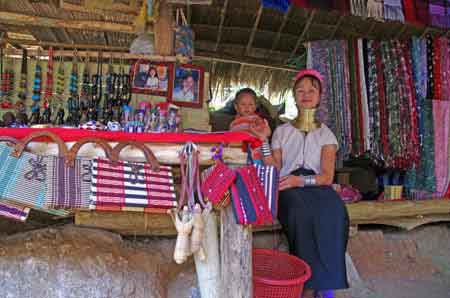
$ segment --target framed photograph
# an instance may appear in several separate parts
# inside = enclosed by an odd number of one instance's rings
[[[173,88],[173,63],[157,62],[146,60],[137,60],[132,67],[132,92],[137,93],[155,95],[170,98]]]
[[[197,108],[202,108],[203,100],[204,69],[202,67],[189,64],[180,64],[175,67],[174,73],[174,79],[172,96],[169,97],[171,102],[178,106],[183,106]]]

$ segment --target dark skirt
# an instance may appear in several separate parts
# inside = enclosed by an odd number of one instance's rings
[[[346,208],[339,196],[330,186],[313,186],[309,187],[293,188],[280,192],[278,218],[288,238],[290,253],[297,256],[309,264],[312,270],[312,277],[305,283],[305,288],[320,290],[343,289],[348,287],[345,260],[345,254],[348,240],[349,220]],[[301,169],[291,173],[295,175],[311,175],[315,172]]]

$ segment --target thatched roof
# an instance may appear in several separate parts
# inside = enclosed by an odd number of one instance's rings
[[[422,35],[425,31],[434,34],[449,34],[440,29],[419,27],[397,22],[384,22],[353,16],[341,16],[338,12],[318,11],[311,11],[292,6],[286,14],[272,9],[262,8],[259,0],[213,0],[211,5],[196,5],[184,6],[189,21],[196,34],[195,49],[197,58],[195,63],[201,63],[213,73],[212,77],[227,84],[240,78],[246,78],[249,82],[262,84],[268,82],[272,85],[274,92],[282,91],[289,85],[273,78],[289,78],[289,72],[280,69],[291,68],[288,62],[290,58],[297,58],[297,67],[302,66],[306,54],[303,45],[305,41],[325,39],[343,39],[361,37],[376,39],[386,39],[405,38],[414,35]],[[57,48],[100,49],[125,52],[138,33],[133,23],[142,5],[143,0],[0,0],[0,28],[9,43],[18,45],[29,44],[41,44],[44,48],[52,45]],[[22,33],[32,40],[24,40],[10,33]],[[265,70],[251,65],[263,65],[275,67]]]

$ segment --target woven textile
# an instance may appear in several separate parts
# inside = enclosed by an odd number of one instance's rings
[[[449,138],[448,140],[450,125],[450,101],[445,101],[433,100],[433,110],[435,138],[435,146],[440,149],[435,151],[435,164],[436,186],[436,196],[442,196],[446,191],[448,174],[448,150]]]
[[[232,195],[232,200],[233,210],[236,217],[237,223],[242,224],[262,225],[272,223],[273,219],[268,202],[261,184],[257,182],[259,180],[256,169],[252,164],[248,166],[239,168],[236,171],[236,177],[235,184],[231,187]]]
[[[429,3],[429,10],[430,24],[434,26],[444,28],[448,28],[448,18],[450,17],[447,13],[447,6],[450,6],[450,5],[447,4],[447,0],[430,0]]]
[[[13,149],[6,144],[0,144],[0,198],[16,202],[31,207],[41,208],[46,205],[46,192],[48,183],[47,168],[53,166],[50,158],[25,152],[18,158],[11,156]]]
[[[344,41],[317,41],[308,43],[308,67],[317,70],[323,77],[322,95],[318,111],[318,117],[320,121],[325,123],[335,134],[339,141],[340,145],[340,149],[338,153],[338,159],[341,160],[350,154],[352,149],[352,127],[351,123],[352,119],[350,104],[350,81],[348,51],[348,44]]]
[[[273,166],[269,166],[255,165],[257,175],[261,183],[263,190],[267,203],[272,215],[272,219],[274,220],[277,218],[278,206],[278,193],[279,177],[277,169]]]
[[[403,22],[405,21],[403,10],[402,0],[384,0],[384,8],[383,6],[384,12],[384,18],[388,20],[393,20]]]
[[[210,167],[202,172],[202,179],[201,190],[205,198],[209,201],[216,207],[223,207],[229,204],[229,196],[228,189],[234,181],[236,176],[235,173],[222,162],[218,161],[214,166]]]
[[[4,202],[0,202],[0,216],[2,216],[11,219],[23,222],[26,221],[30,211],[30,208]]]
[[[385,7],[382,0],[367,0],[367,16],[371,18],[374,18],[379,20],[383,20],[384,16],[384,11]]]
[[[51,157],[54,166],[48,169],[48,178],[47,201],[47,206],[51,208],[88,208],[89,206],[91,179],[91,160],[77,158],[74,162],[74,166],[70,167],[65,165],[65,158],[57,157]]]
[[[169,166],[161,166],[159,172],[155,172],[151,170],[150,165],[142,163],[122,162],[118,162],[116,166],[112,164],[106,159],[99,158],[93,160],[92,171],[91,198],[90,208],[98,210],[124,211],[162,212],[166,209],[172,208],[177,206],[176,197],[172,173],[172,168]]]

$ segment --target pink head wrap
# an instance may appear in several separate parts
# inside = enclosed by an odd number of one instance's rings
[[[323,76],[317,71],[313,69],[305,69],[299,71],[294,78],[295,83],[296,82],[302,78],[306,76],[311,76],[317,78],[320,82],[321,85],[323,85]]]

